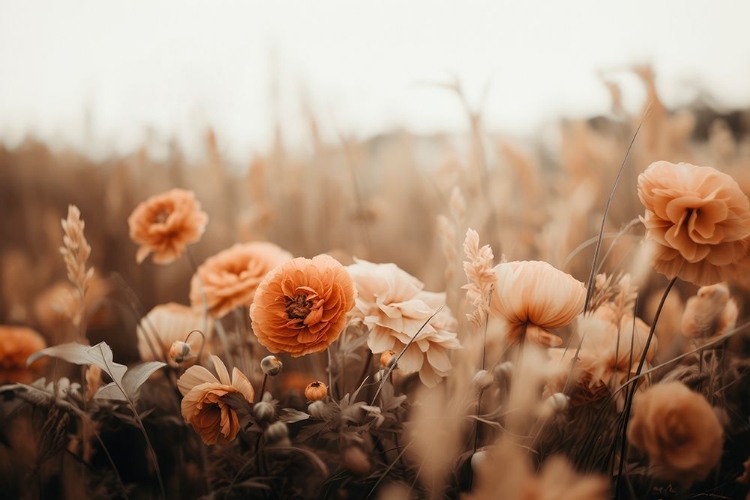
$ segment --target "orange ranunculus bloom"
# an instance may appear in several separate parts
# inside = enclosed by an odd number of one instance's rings
[[[193,192],[181,189],[173,189],[168,192],[151,197],[137,206],[128,219],[130,238],[140,245],[136,255],[137,263],[142,263],[150,253],[154,252],[153,261],[159,264],[169,264],[178,258],[189,244],[196,242],[201,238],[208,220],[207,214],[201,210],[200,204],[195,198]]]
[[[253,242],[249,243],[239,243],[209,258],[200,266],[191,281],[190,298],[192,306],[197,309],[203,309],[203,295],[205,295],[208,312],[212,317],[221,318],[238,306],[248,306],[252,303],[257,287],[268,273],[277,266],[292,259],[292,255],[275,244],[268,242]]]
[[[31,383],[35,377],[34,368],[26,366],[26,361],[30,355],[46,347],[43,337],[35,331],[29,328],[20,326],[6,326],[0,325],[0,383],[9,382]],[[36,362],[33,366],[41,363]]]
[[[701,394],[695,393],[679,382],[666,382],[652,386],[634,400],[633,410],[628,431],[628,439],[633,446],[647,453],[656,474],[669,480],[677,480],[688,484],[705,478],[721,458],[723,443],[723,429],[710,404]]]
[[[515,261],[502,263],[496,266],[497,281],[490,303],[490,312],[506,323],[506,335],[509,342],[518,341],[523,334],[527,340],[539,344],[553,347],[562,344],[562,339],[548,331],[569,325],[577,315],[582,312],[586,293],[585,286],[570,275],[555,268],[546,262],[536,261]]]
[[[656,244],[657,250],[653,266],[656,270],[670,278],[679,277],[700,286],[724,281],[730,277],[735,264],[748,253],[748,238],[750,234],[750,201],[731,177],[710,167],[697,166],[685,163],[673,164],[663,160],[650,165],[638,178],[638,195],[646,210],[646,214],[641,219],[647,230],[647,238]]]
[[[356,292],[353,281],[346,268],[330,256],[322,254],[311,259],[296,258],[277,267],[267,275],[258,287],[250,311],[253,330],[261,344],[274,353],[284,352],[296,357],[324,350],[339,337],[346,324],[348,312],[354,307]]]
[[[236,412],[223,401],[223,397],[231,393],[240,393],[248,402],[252,403],[254,398],[254,389],[246,376],[235,367],[233,371],[231,381],[225,365],[217,356],[211,356],[218,378],[202,366],[192,366],[178,379],[178,387],[183,396],[181,406],[182,414],[185,419],[200,436],[205,444],[210,445],[220,442],[227,443],[235,439],[240,429],[240,425]]]

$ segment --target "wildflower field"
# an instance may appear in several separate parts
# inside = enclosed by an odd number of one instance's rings
[[[16,148],[0,147],[0,486],[2,498],[159,498],[564,500],[750,498],[750,342],[747,313],[750,292],[750,110],[715,111],[699,103],[682,109],[666,109],[657,94],[651,69],[635,68],[649,96],[641,112],[630,115],[620,106],[620,90],[611,82],[612,111],[606,116],[560,121],[550,137],[516,141],[485,131],[481,111],[467,108],[468,136],[418,136],[402,131],[362,141],[343,136],[336,145],[322,142],[310,117],[310,151],[291,151],[278,129],[275,145],[240,171],[223,160],[219,138],[207,131],[205,160],[188,162],[175,145],[166,160],[154,160],[146,147],[136,154],[95,162],[75,151],[54,151],[31,138]]]

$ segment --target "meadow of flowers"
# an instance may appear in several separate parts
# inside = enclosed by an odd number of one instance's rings
[[[53,151],[33,140],[0,153],[0,369],[0,496],[11,498],[324,498],[552,500],[750,498],[750,350],[746,308],[750,294],[750,111],[717,112],[701,106],[669,111],[659,100],[650,68],[635,68],[650,96],[642,113],[631,117],[620,105],[619,89],[611,82],[612,110],[608,116],[559,122],[553,140],[516,142],[483,130],[481,110],[467,109],[470,135],[418,137],[403,131],[362,142],[345,137],[336,146],[322,142],[310,116],[310,150],[302,153],[285,148],[281,129],[274,146],[239,175],[223,160],[218,139],[207,133],[205,162],[188,162],[175,145],[166,160],[153,160],[148,150],[96,163],[73,151]]]

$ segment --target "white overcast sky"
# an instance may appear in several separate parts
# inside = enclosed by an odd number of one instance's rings
[[[750,104],[750,1],[643,0],[487,1],[213,1],[68,1],[0,0],[0,140],[14,145],[29,132],[60,145],[67,144],[97,152],[130,151],[150,136],[155,143],[176,135],[190,152],[200,151],[202,134],[208,125],[215,128],[221,148],[235,161],[245,162],[254,151],[263,151],[271,140],[274,111],[270,92],[273,73],[280,78],[282,126],[290,144],[305,146],[301,94],[306,93],[326,135],[334,139],[336,130],[362,138],[403,125],[417,132],[466,130],[466,119],[456,99],[448,93],[421,83],[460,78],[472,102],[477,102],[487,81],[490,89],[484,108],[489,128],[525,135],[544,121],[560,115],[583,115],[607,110],[608,95],[596,75],[598,69],[617,73],[633,63],[652,62],[657,72],[659,86],[669,103],[691,99],[698,89],[705,89],[726,105]],[[635,109],[642,94],[633,79],[621,72],[618,77],[627,85],[626,103]],[[90,134],[84,131],[88,111]]]

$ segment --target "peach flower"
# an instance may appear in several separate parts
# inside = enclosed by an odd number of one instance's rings
[[[174,342],[187,340],[193,353],[199,353],[204,342],[203,336],[197,333],[190,335],[191,331],[198,330],[205,334],[206,343],[210,340],[211,330],[210,326],[204,331],[203,315],[187,306],[175,303],[167,303],[153,308],[141,321],[137,328],[138,350],[143,361],[163,360],[166,353],[168,353]],[[168,362],[172,365],[177,366],[167,355]],[[156,359],[153,353],[156,349]]]
[[[731,177],[710,167],[697,166],[685,163],[673,164],[662,160],[650,165],[638,178],[638,195],[646,210],[646,215],[640,218],[647,230],[647,238],[656,244],[657,249],[653,266],[656,270],[670,278],[678,277],[701,286],[724,281],[731,276],[735,264],[748,253],[748,238],[750,234],[750,201]]]
[[[452,350],[460,347],[456,332],[457,322],[446,306],[445,294],[423,291],[424,284],[394,264],[375,264],[360,259],[354,264],[347,267],[356,284],[358,293],[355,307],[351,315],[361,321],[369,330],[368,345],[375,354],[391,351],[400,354],[416,333],[414,339],[398,362],[399,369],[406,373],[419,372],[420,379],[427,386],[435,386],[450,372],[452,365],[448,354]]]
[[[210,445],[220,442],[224,444],[234,440],[240,429],[238,417],[235,411],[223,401],[223,397],[231,393],[240,393],[248,402],[252,403],[254,398],[254,389],[246,376],[235,367],[233,371],[231,381],[225,365],[217,356],[211,355],[212,360],[219,379],[202,366],[192,366],[178,379],[178,387],[183,396],[181,406],[182,414],[185,419],[200,436],[205,444]]]
[[[688,299],[682,319],[682,333],[689,338],[708,338],[721,335],[734,328],[738,315],[738,307],[736,301],[731,297],[728,286],[724,283],[701,287],[696,295]]]
[[[330,256],[323,254],[310,259],[296,258],[273,269],[258,286],[250,311],[253,330],[261,344],[273,353],[286,352],[296,357],[324,350],[339,337],[347,322],[346,314],[354,307],[356,292],[352,279],[344,266]]]
[[[20,326],[6,326],[0,325],[0,383],[9,382],[30,383],[35,379],[36,375],[32,367],[39,366],[40,362],[35,362],[31,367],[27,367],[26,362],[30,355],[46,347],[43,337],[35,331],[29,328]]]
[[[508,342],[515,342],[523,337],[535,343],[554,347],[562,344],[562,339],[548,330],[565,327],[582,311],[586,294],[585,285],[576,279],[545,262],[537,261],[516,261],[501,263],[494,268],[498,278],[490,302],[490,312],[506,323],[506,333]]]
[[[635,399],[628,432],[628,440],[635,447],[646,452],[658,475],[668,480],[676,480],[688,484],[705,478],[721,458],[723,443],[723,429],[712,407],[702,395],[695,393],[679,382],[665,382],[651,387]]]
[[[253,242],[249,243],[239,243],[209,258],[200,266],[191,281],[190,296],[191,303],[194,308],[202,310],[204,294],[209,315],[216,318],[221,318],[237,307],[248,306],[252,303],[258,286],[270,271],[277,266],[292,259],[293,255],[271,242]]]
[[[208,220],[207,214],[201,210],[200,203],[196,200],[193,192],[181,189],[173,189],[168,192],[151,197],[137,206],[128,219],[130,238],[136,243],[140,245],[136,255],[137,262],[141,263],[153,251],[153,261],[158,264],[169,264],[179,257],[189,244],[196,242],[201,238]]]

